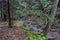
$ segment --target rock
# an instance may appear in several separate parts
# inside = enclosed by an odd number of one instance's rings
[[[44,31],[40,28],[36,28],[38,27],[36,25],[32,25],[30,28],[37,32],[42,32]]]
[[[60,40],[60,34],[57,33],[59,32],[48,32],[46,36],[47,36],[48,40]]]

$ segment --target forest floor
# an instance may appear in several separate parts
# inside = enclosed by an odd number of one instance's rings
[[[52,28],[51,31],[48,32],[47,35],[46,35],[49,40],[60,40],[60,19],[58,20],[52,24]],[[38,18],[33,16],[29,18],[27,16],[25,19],[25,17],[20,20],[22,20],[26,22],[24,23],[30,27],[32,26],[32,27],[36,29],[35,27],[38,27],[38,30],[40,28],[44,28],[44,24],[42,25],[37,24],[36,21],[33,21],[37,19]],[[45,21],[43,17],[43,23]],[[35,29],[34,31],[36,31]],[[26,18],[27,18],[27,19],[26,20]],[[42,23],[41,22],[41,24],[42,24]],[[41,30],[40,31],[41,33]],[[38,32],[38,31],[37,30],[37,32]]]
[[[21,28],[17,26],[12,26],[14,27],[10,28],[7,26],[3,26],[5,27],[1,27],[0,30],[0,40],[24,40],[27,34],[24,30],[24,29]],[[2,25],[1,24],[1,26],[2,26]]]
[[[5,22],[0,22],[0,40],[24,40],[24,38],[25,38],[27,34],[24,30],[25,29],[23,29],[16,25],[11,28],[8,28],[7,23]],[[53,28],[55,29],[53,29],[47,33],[46,37],[47,35],[47,39],[48,38],[52,40],[60,40],[60,23],[58,24],[59,23],[55,24],[54,22]],[[28,17],[30,18],[26,17],[22,17],[24,18],[19,19],[25,22],[25,25],[31,27],[31,26],[36,29],[35,27],[41,28],[45,25],[38,25],[35,21],[36,17]],[[36,31],[35,29],[34,31]],[[57,22],[58,22],[58,21],[57,20]],[[40,29],[40,31],[41,31],[41,30]]]
[[[13,28],[9,28],[7,22],[0,22],[0,40],[24,40],[27,36],[27,32],[16,24],[13,24],[15,25],[11,27]]]

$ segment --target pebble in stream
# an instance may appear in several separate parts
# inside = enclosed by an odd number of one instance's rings
[[[26,26],[26,27],[31,29],[32,30],[33,30],[37,32],[42,32],[44,31],[40,28],[37,28],[37,25],[29,25],[31,26],[27,25]]]
[[[30,28],[35,31],[38,32],[42,32],[44,31],[40,28],[37,28],[37,26],[32,25]]]
[[[34,31],[39,32],[43,32],[43,30],[40,26],[38,29],[38,25],[32,25],[31,23],[27,23],[25,22],[24,24],[26,28],[29,28]]]

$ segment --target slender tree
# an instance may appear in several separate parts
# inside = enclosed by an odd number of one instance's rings
[[[3,7],[2,9],[3,5],[2,7],[3,4],[1,0],[0,2],[0,6],[1,16],[1,21],[3,18]]]
[[[1,19],[2,17],[2,1],[1,3]]]
[[[8,3],[8,13],[9,23],[9,27],[12,28],[12,23],[10,22],[12,22],[11,18],[10,7],[9,0],[7,1]]]
[[[54,0],[54,2],[51,12],[51,21],[48,21],[48,22],[44,30],[45,36],[47,33],[51,28],[52,22],[54,22],[54,20],[56,13],[59,0]]]

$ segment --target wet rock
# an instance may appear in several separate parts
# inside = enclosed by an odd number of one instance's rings
[[[30,28],[37,32],[42,32],[44,31],[40,28],[37,28],[37,26],[31,26]]]
[[[47,35],[46,35],[49,40],[60,40],[60,34],[57,33],[59,32],[48,32]]]

